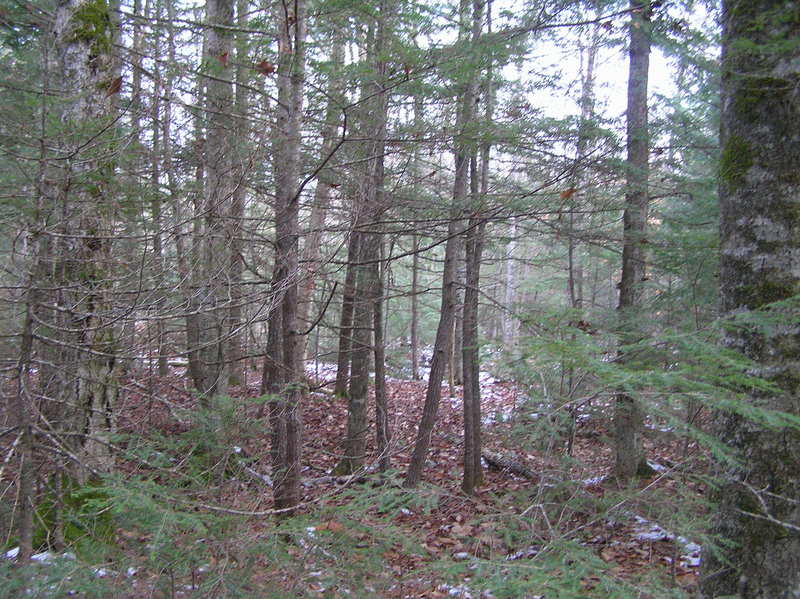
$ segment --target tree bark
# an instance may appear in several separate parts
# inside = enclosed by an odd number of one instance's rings
[[[298,321],[305,330],[311,323],[310,312],[320,264],[322,235],[326,216],[331,199],[332,186],[336,184],[332,170],[324,167],[317,179],[308,230],[305,237],[302,259],[303,277],[299,294]],[[320,160],[327,160],[330,154],[336,150],[338,141],[337,136],[342,119],[342,90],[343,80],[340,74],[344,66],[345,51],[344,40],[336,32],[330,59],[332,64],[328,87],[328,100],[322,134]],[[302,343],[304,355],[307,347],[307,336]]]
[[[304,370],[298,347],[301,341],[297,318],[299,256],[298,235],[301,132],[305,70],[306,5],[304,0],[297,0],[290,11],[283,5],[276,6],[276,15],[279,26],[279,43],[277,123],[273,137],[273,164],[276,186],[276,243],[275,264],[272,283],[273,307],[270,314],[267,355],[265,361],[265,385],[277,394],[270,405],[275,507],[289,515],[300,501],[300,457],[302,446],[301,402],[304,395]]]
[[[457,261],[460,243],[459,238],[463,231],[463,211],[468,197],[470,144],[475,141],[467,137],[466,126],[473,120],[476,89],[476,74],[471,70],[458,99],[459,103],[456,126],[457,135],[454,141],[455,173],[452,202],[445,249],[440,316],[436,334],[422,417],[419,425],[410,463],[405,476],[404,486],[414,488],[421,479],[438,413],[441,396],[441,385],[446,367],[457,305]],[[462,0],[460,9],[461,19],[460,37],[476,36],[469,18],[470,8],[467,0]],[[482,2],[476,0],[473,10],[482,9]]]
[[[350,233],[348,245],[348,262],[345,275],[345,280],[342,295],[342,304],[340,314],[339,333],[337,357],[337,370],[334,388],[334,395],[341,397],[346,396],[350,375],[351,350],[353,331],[353,319],[356,271],[356,265],[359,253],[359,246],[361,239],[359,230],[353,229]]]
[[[203,61],[207,78],[205,82],[205,104],[206,131],[204,147],[204,192],[202,210],[203,228],[200,257],[203,280],[199,288],[198,345],[199,367],[195,384],[205,401],[216,395],[225,395],[227,391],[229,370],[227,351],[229,299],[231,290],[230,271],[230,240],[235,237],[230,230],[230,208],[236,185],[233,177],[235,134],[233,71],[230,61],[233,49],[231,28],[234,24],[234,0],[207,0],[205,46]]]
[[[335,472],[342,474],[350,474],[362,468],[366,449],[368,428],[368,395],[370,358],[374,342],[382,341],[382,312],[375,310],[379,291],[378,263],[374,261],[380,256],[382,243],[378,220],[384,209],[384,161],[388,106],[388,95],[384,86],[386,67],[384,52],[387,11],[385,2],[380,2],[376,19],[368,36],[368,59],[372,64],[373,72],[363,89],[364,105],[360,126],[369,142],[364,147],[366,157],[364,178],[358,187],[356,208],[359,214],[357,226],[363,226],[371,230],[359,232],[358,259],[355,265],[355,294],[353,301],[352,351],[348,400],[348,424],[344,447],[344,455]],[[387,429],[379,430],[385,422],[385,400],[383,403],[384,414],[378,414],[378,440],[383,441]],[[376,378],[376,403],[382,385]],[[376,363],[376,375],[383,366]]]
[[[624,345],[635,341],[637,325],[636,310],[641,305],[642,284],[645,274],[645,241],[648,201],[649,145],[647,87],[648,83],[650,44],[650,0],[631,0],[631,14],[629,52],[629,78],[628,82],[626,188],[624,216],[622,270],[619,292],[618,310],[621,329],[620,342]],[[647,473],[647,466],[641,443],[642,412],[637,399],[626,393],[618,393],[615,402],[614,424],[616,444],[614,474],[620,481],[625,482],[636,476],[638,472]],[[618,359],[625,360],[623,349]]]
[[[462,490],[471,496],[484,481],[482,462],[480,370],[479,321],[480,275],[485,227],[485,221],[481,217],[482,208],[488,193],[491,142],[485,140],[480,147],[480,164],[477,150],[470,162],[470,179],[473,210],[465,240],[465,287],[463,313],[463,340],[462,347],[463,381],[464,447],[464,472],[462,482]],[[494,107],[493,70],[491,59],[485,77],[485,125],[492,123]],[[473,35],[480,34],[480,6],[476,3],[473,10]],[[491,1],[486,6],[487,31],[491,33],[492,28]]]
[[[36,310],[47,325],[40,338],[45,345],[40,354],[49,367],[41,369],[40,396],[56,402],[46,408],[54,437],[61,441],[59,449],[72,459],[70,472],[79,483],[85,482],[93,473],[112,470],[114,462],[109,440],[115,429],[115,410],[121,361],[117,359],[118,343],[117,316],[113,299],[114,265],[112,250],[116,218],[116,201],[112,185],[115,175],[115,140],[106,129],[114,118],[110,90],[118,70],[112,51],[117,37],[115,22],[107,4],[61,0],[56,6],[52,30],[63,102],[59,108],[64,129],[57,143],[61,152],[73,159],[61,161],[46,177],[50,182],[41,188],[43,209],[55,216],[56,230],[43,230],[42,259],[50,261],[44,270],[48,279],[40,288],[51,290],[41,298]],[[75,35],[90,26],[91,35]]]
[[[788,20],[784,16],[797,13],[796,2],[764,0],[745,2],[726,0],[723,4],[722,100],[720,185],[721,247],[720,278],[721,309],[729,322],[723,329],[723,345],[739,351],[755,362],[750,370],[774,383],[777,391],[753,393],[748,401],[755,407],[800,415],[800,338],[796,332],[800,316],[796,297],[800,289],[800,227],[798,166],[800,162],[800,131],[796,95],[800,78],[797,20]],[[800,437],[797,424],[769,426],[749,420],[741,413],[717,413],[715,429],[718,439],[735,452],[736,461],[717,464],[718,484],[711,491],[712,534],[719,542],[715,549],[706,548],[700,589],[705,598],[737,596],[743,599],[792,599],[800,597]],[[779,319],[761,326],[754,311],[762,311],[761,319]]]

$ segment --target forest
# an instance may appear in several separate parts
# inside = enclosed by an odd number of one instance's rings
[[[695,598],[798,599],[800,586],[800,3],[790,0],[0,0],[0,474],[0,598],[340,598],[435,599]]]

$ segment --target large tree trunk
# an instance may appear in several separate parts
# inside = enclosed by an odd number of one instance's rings
[[[34,310],[44,325],[38,338],[45,344],[38,353],[43,362],[39,379],[39,396],[54,402],[43,407],[59,450],[71,459],[71,474],[81,483],[95,472],[109,471],[114,465],[109,440],[115,429],[115,410],[121,361],[117,359],[118,345],[117,314],[112,296],[115,271],[111,245],[115,235],[116,201],[112,188],[115,172],[115,141],[109,129],[114,117],[110,91],[117,72],[112,53],[117,31],[107,4],[63,0],[57,3],[53,27],[56,61],[52,68],[57,73],[63,101],[59,108],[64,129],[57,144],[63,156],[72,158],[49,164],[40,190],[42,210],[54,216],[55,230],[43,229],[39,257],[42,262],[40,289],[47,289]],[[75,35],[88,29],[92,35]]]
[[[756,362],[755,371],[778,386],[774,394],[758,393],[750,399],[755,406],[800,415],[800,337],[797,333],[798,313],[796,300],[769,311],[783,323],[759,326],[756,319],[737,322],[737,316],[746,315],[770,304],[797,297],[800,287],[800,226],[798,166],[800,162],[800,123],[798,119],[797,89],[800,82],[800,53],[797,21],[783,18],[798,11],[796,2],[767,0],[735,1],[723,1],[722,101],[720,187],[721,235],[721,310],[731,320],[724,330],[723,345],[741,352]],[[719,539],[716,551],[706,550],[700,587],[705,598],[735,596],[744,599],[796,599],[800,594],[800,435],[796,425],[771,428],[748,419],[740,413],[722,413],[717,416],[716,431],[720,441],[735,451],[738,462],[718,464],[719,485],[711,493],[713,519],[711,533]]]
[[[620,342],[624,345],[635,341],[637,325],[636,309],[640,307],[645,269],[645,241],[648,201],[649,143],[647,94],[650,46],[650,15],[649,0],[631,0],[627,121],[627,162],[623,241],[622,271],[619,292],[618,310],[621,329]],[[625,393],[619,393],[616,398],[614,418],[616,454],[614,472],[620,481],[626,481],[648,470],[641,443],[642,413],[637,398]],[[618,358],[625,360],[624,349]]]

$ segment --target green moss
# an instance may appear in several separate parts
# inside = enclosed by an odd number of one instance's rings
[[[737,91],[733,100],[733,107],[737,117],[748,122],[752,122],[758,118],[757,110],[759,107],[763,108],[779,101],[792,87],[786,80],[772,77],[752,77],[745,80]]]
[[[113,31],[109,8],[106,0],[90,0],[78,7],[73,16],[74,30],[73,30],[72,40],[84,42],[89,44],[91,57],[94,58],[111,53],[113,41]]]
[[[776,302],[782,301],[792,297],[797,294],[796,283],[792,280],[771,280],[765,277],[761,277],[756,283],[741,288],[739,295],[744,302],[752,308],[758,308]]]
[[[730,136],[722,150],[719,173],[721,181],[726,185],[731,188],[741,185],[747,172],[752,165],[753,161],[753,155],[749,145],[744,139],[738,136]]]
[[[64,541],[68,549],[75,552],[79,557],[89,560],[102,559],[103,555],[114,541],[115,526],[108,507],[110,496],[98,481],[92,481],[81,487],[71,478],[63,475],[60,491]],[[36,507],[33,541],[34,548],[38,550],[53,549],[57,514],[57,497],[55,474],[51,479],[48,491]]]

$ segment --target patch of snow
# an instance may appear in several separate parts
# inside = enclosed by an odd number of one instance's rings
[[[40,563],[47,564],[52,563],[56,559],[60,558],[73,560],[77,558],[74,553],[68,552],[63,553],[59,555],[49,551],[44,551],[31,556],[31,560],[36,561]]]
[[[649,461],[648,459],[647,463],[654,471],[659,472],[664,472],[668,470],[668,468],[655,462]]]
[[[673,540],[682,547],[682,551],[679,563],[685,567],[700,567],[702,547],[698,544],[690,541],[682,536],[677,536],[664,529],[657,524],[653,523],[642,517],[637,515],[634,520],[640,525],[636,535],[636,539],[648,541]]]
[[[505,561],[513,561],[525,558],[531,558],[536,556],[541,550],[540,546],[532,545],[525,549],[505,556]]]
[[[7,551],[4,555],[5,559],[15,559],[19,553],[20,549],[18,546]]]
[[[601,484],[606,478],[606,475],[595,477],[583,480],[584,486],[593,486]]]

